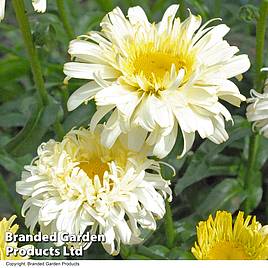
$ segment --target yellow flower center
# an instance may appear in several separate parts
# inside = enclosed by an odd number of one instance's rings
[[[107,170],[109,170],[109,168],[108,164],[101,161],[101,159],[97,158],[96,159],[92,159],[88,161],[81,161],[79,165],[80,168],[87,174],[90,179],[94,179],[94,176],[97,174],[101,181],[102,181],[104,173]]]
[[[170,72],[172,64],[174,64],[176,68],[177,71],[182,68],[187,69],[186,63],[183,61],[177,56],[171,55],[166,53],[158,52],[151,52],[143,54],[142,54],[134,60],[134,64],[135,74],[140,74],[142,73],[146,78],[148,80],[152,83],[155,79],[157,80],[161,80],[164,78],[165,74]]]
[[[215,260],[246,260],[250,259],[250,257],[245,251],[244,247],[237,243],[229,241],[223,241],[221,242],[217,242],[216,244],[209,252],[206,259]]]

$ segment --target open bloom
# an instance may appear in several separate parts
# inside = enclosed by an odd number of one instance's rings
[[[108,253],[114,255],[119,252],[121,242],[125,244],[134,244],[140,242],[140,227],[154,230],[156,226],[155,218],[162,218],[165,213],[165,199],[167,195],[171,196],[171,190],[169,186],[169,181],[165,181],[161,176],[159,163],[146,157],[145,153],[136,153],[126,149],[118,140],[110,150],[100,144],[100,125],[93,133],[86,129],[72,130],[64,138],[62,142],[51,140],[40,145],[37,157],[30,166],[25,166],[21,181],[17,182],[17,192],[23,195],[26,200],[22,208],[22,213],[26,218],[25,222],[32,232],[36,224],[39,223],[42,233],[50,233],[64,231],[73,234],[83,234],[86,229],[93,234],[103,234],[107,240],[102,245]]]
[[[253,122],[253,127],[254,129],[258,129],[260,133],[261,134],[265,137],[268,138],[268,78],[265,83],[264,89],[264,93],[259,93],[255,90],[251,90],[251,96],[252,97],[247,100],[249,104],[247,108],[247,113],[246,113],[248,121]],[[263,68],[262,70],[268,71],[268,68]]]
[[[210,215],[207,221],[200,221],[197,227],[197,241],[192,249],[192,252],[197,259],[202,260],[264,260],[268,259],[268,245],[267,226],[263,226],[257,221],[255,215],[254,217],[248,216],[244,220],[244,213],[240,211],[233,225],[232,214],[225,211],[217,211],[215,219]]]
[[[5,238],[6,234],[6,232],[11,232],[14,234],[16,233],[19,227],[17,224],[13,225],[12,225],[17,216],[13,215],[10,219],[3,218],[0,222],[0,260],[21,260],[29,258],[27,257],[22,257],[18,255],[13,255],[7,256],[6,251],[6,247],[10,246],[11,247],[15,249],[16,247],[17,249],[17,243],[13,242],[6,242]],[[32,246],[24,246],[24,248],[30,247]]]
[[[40,12],[45,12],[46,10],[46,0],[32,0],[32,3],[35,11]],[[0,21],[4,18],[5,10],[5,1],[7,0],[0,0]]]
[[[160,23],[150,23],[141,7],[133,7],[128,10],[128,20],[118,7],[105,16],[101,24],[102,32],[93,31],[70,42],[69,51],[74,61],[65,64],[64,69],[67,79],[72,78],[91,80],[76,91],[70,98],[68,104],[69,110],[73,110],[82,103],[94,98],[98,109],[92,120],[92,129],[103,116],[112,111],[102,135],[102,140],[107,147],[111,147],[120,134],[129,132],[134,137],[133,148],[140,149],[144,141],[152,147],[152,153],[161,158],[168,154],[174,145],[179,126],[184,139],[183,155],[190,149],[194,141],[196,130],[202,138],[208,138],[216,143],[224,142],[228,137],[225,127],[225,120],[232,120],[231,114],[219,100],[224,100],[238,107],[245,98],[240,93],[236,85],[228,79],[239,75],[247,70],[250,65],[248,57],[244,55],[236,56],[238,48],[230,45],[223,38],[228,32],[230,28],[223,24],[207,27],[211,20],[201,27],[201,17],[190,14],[188,18],[182,22],[175,16],[179,5],[172,5],[166,11]]]

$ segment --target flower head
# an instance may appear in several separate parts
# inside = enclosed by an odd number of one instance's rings
[[[73,234],[83,234],[87,228],[92,234],[105,234],[106,240],[103,246],[107,252],[116,255],[119,251],[121,242],[125,244],[134,244],[140,242],[140,227],[154,230],[156,226],[155,218],[162,218],[165,213],[165,199],[167,194],[171,197],[171,190],[168,182],[163,179],[160,174],[160,168],[158,162],[148,159],[144,153],[137,153],[127,150],[118,140],[111,149],[102,146],[100,142],[100,125],[93,134],[88,129],[71,130],[60,143],[52,140],[40,145],[37,157],[30,166],[25,167],[26,171],[22,175],[22,180],[17,183],[17,192],[23,195],[26,200],[22,209],[22,213],[26,218],[25,222],[32,232],[38,222],[42,232],[49,233],[63,231]]]
[[[258,129],[263,136],[267,138],[268,138],[268,78],[265,83],[264,89],[264,93],[259,93],[255,90],[251,90],[251,96],[252,97],[247,100],[249,104],[247,108],[247,112],[246,114],[248,121],[253,122],[253,128]],[[268,68],[264,68],[264,70],[268,70]]]
[[[233,225],[232,214],[225,211],[217,211],[215,219],[210,215],[207,221],[200,221],[197,227],[197,241],[192,249],[192,252],[197,259],[204,260],[263,260],[268,259],[268,245],[267,226],[262,227],[260,223],[256,221],[256,217],[247,216],[244,220],[244,213],[240,211]]]
[[[13,215],[10,219],[3,218],[0,222],[0,260],[20,260],[29,258],[27,257],[22,257],[19,255],[14,256],[13,254],[9,256],[7,256],[6,251],[6,247],[11,246],[9,247],[16,248],[17,248],[17,243],[13,242],[6,242],[5,238],[6,234],[6,232],[12,232],[14,235],[18,230],[19,226],[17,224],[13,225],[12,225],[17,216]],[[26,247],[30,247],[28,246],[23,246]]]
[[[245,100],[234,83],[227,79],[237,76],[249,69],[250,64],[247,55],[236,56],[238,48],[230,45],[223,38],[228,32],[230,28],[223,24],[207,27],[211,20],[201,27],[201,17],[190,14],[188,18],[182,22],[175,16],[179,5],[172,5],[166,11],[160,23],[150,23],[141,7],[133,7],[128,10],[128,20],[118,7],[105,16],[101,24],[102,32],[93,31],[70,42],[69,51],[74,61],[65,64],[64,71],[68,78],[77,78],[91,80],[76,91],[70,98],[68,104],[69,110],[73,110],[82,103],[94,98],[98,109],[91,122],[93,128],[105,114],[113,111],[102,134],[102,140],[107,147],[111,147],[120,134],[127,133],[135,138],[138,132],[139,139],[132,142],[134,148],[139,150],[144,142],[153,147],[152,153],[162,158],[169,153],[175,142],[179,125],[184,139],[184,147],[182,155],[190,149],[194,141],[196,130],[202,138],[208,138],[216,143],[220,143],[229,138],[225,128],[225,120],[232,120],[231,114],[219,100],[224,100],[236,106]]]
[[[32,3],[35,11],[39,12],[43,12],[42,13],[46,11],[46,0],[32,0]],[[5,12],[5,1],[7,0],[0,0],[0,21],[4,18]]]

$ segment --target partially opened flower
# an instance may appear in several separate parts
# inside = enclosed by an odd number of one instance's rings
[[[32,0],[32,3],[35,11],[40,12],[45,12],[46,10],[46,0]],[[7,0],[0,0],[0,21],[4,18],[5,12],[5,1]]]
[[[202,260],[264,260],[268,259],[268,243],[267,226],[262,227],[260,223],[256,221],[256,217],[247,216],[244,220],[244,212],[239,212],[234,224],[233,222],[231,213],[224,211],[218,211],[216,214],[215,219],[210,215],[207,221],[200,221],[197,227],[197,241],[192,249],[192,252],[197,259]]]
[[[253,122],[253,128],[259,130],[260,134],[261,134],[265,137],[268,138],[268,78],[265,83],[264,89],[264,93],[259,93],[255,90],[251,90],[251,97],[247,101],[250,103],[247,108],[247,113],[246,113],[248,121]],[[268,71],[268,68],[264,68],[261,70]]]
[[[153,160],[148,159],[144,153],[136,153],[126,149],[118,140],[110,150],[100,144],[100,125],[93,134],[88,129],[71,130],[60,143],[52,140],[40,145],[37,157],[30,166],[25,166],[26,171],[22,175],[22,180],[17,183],[17,192],[24,196],[25,202],[22,209],[22,213],[26,218],[25,222],[32,232],[38,222],[43,233],[50,233],[64,231],[73,234],[83,234],[87,228],[92,234],[104,234],[107,240],[102,245],[109,254],[118,254],[120,247],[120,243],[127,244],[134,244],[140,242],[140,228],[148,228],[153,230],[157,227],[155,219],[163,218],[165,211],[165,199],[168,194],[171,198],[171,190],[169,186],[169,181],[165,181],[161,176],[159,163]]]
[[[184,139],[183,155],[192,147],[196,130],[202,138],[208,138],[216,143],[224,142],[228,137],[225,127],[225,120],[232,120],[231,114],[219,100],[224,100],[238,107],[245,98],[240,93],[236,85],[228,79],[239,75],[248,70],[250,65],[248,57],[244,55],[236,56],[238,48],[230,45],[223,38],[228,32],[230,28],[223,24],[207,27],[212,20],[201,26],[201,17],[190,14],[188,18],[182,22],[175,16],[179,5],[172,5],[166,11],[160,23],[150,23],[141,7],[133,7],[128,10],[128,20],[118,7],[106,15],[101,24],[102,32],[93,31],[70,42],[69,52],[74,61],[65,64],[64,71],[68,79],[73,77],[87,80],[91,80],[76,91],[70,98],[68,104],[69,110],[73,110],[82,103],[94,98],[98,109],[91,122],[93,128],[102,117],[112,111],[111,115],[102,134],[102,142],[110,148],[121,133],[129,133],[133,138],[133,149],[140,149],[144,141],[153,148],[152,154],[162,157],[168,154],[174,145],[179,126]]]
[[[10,219],[3,218],[0,222],[0,260],[19,260],[28,259],[28,257],[22,257],[19,255],[15,255],[11,254],[10,256],[7,255],[6,250],[6,249],[8,246],[14,248],[12,249],[16,249],[17,247],[17,243],[15,242],[6,242],[6,232],[10,232],[14,234],[18,231],[19,226],[16,224],[12,225],[17,216],[13,215]],[[24,246],[25,249],[33,246]]]

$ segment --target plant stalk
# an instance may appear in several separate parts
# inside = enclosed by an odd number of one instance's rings
[[[62,22],[64,28],[68,37],[70,40],[74,39],[75,36],[71,25],[69,22],[68,18],[64,4],[64,0],[56,0],[58,11],[60,18]]]
[[[171,249],[173,247],[175,239],[174,225],[173,222],[172,211],[169,203],[166,199],[166,207],[165,224],[165,231],[167,242],[167,247]]]
[[[26,15],[25,10],[24,1],[22,0],[12,0],[12,2],[16,15],[17,21],[19,25],[21,31],[28,55],[28,58],[31,65],[31,68],[36,88],[37,88],[39,95],[41,104],[44,105],[48,104],[49,99],[47,91],[46,91],[43,77],[40,63],[38,57],[36,49],[33,42],[29,21]]]
[[[256,91],[261,92],[262,90],[263,78],[260,70],[263,66],[264,49],[265,39],[266,24],[268,12],[268,0],[262,0],[259,9],[259,13],[260,15],[257,22],[256,29],[256,53],[255,72],[254,87]],[[260,138],[258,134],[253,134],[250,139],[249,149],[248,154],[248,163],[247,170],[245,176],[245,189],[247,189],[251,192],[251,188],[254,183],[254,171],[256,168],[256,162],[259,149],[259,144]],[[247,214],[251,211],[250,201],[247,197],[244,204],[244,209]]]
[[[265,36],[267,20],[268,10],[268,0],[262,0],[260,5],[259,12],[259,19],[257,20],[256,29],[256,53],[255,70],[255,74],[254,87],[257,92],[261,92],[263,87],[263,78],[262,74],[260,70],[263,66],[263,61],[265,42]]]

